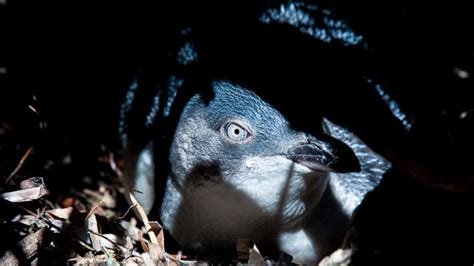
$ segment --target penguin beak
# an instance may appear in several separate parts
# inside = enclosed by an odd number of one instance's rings
[[[350,148],[341,142],[335,139],[330,142],[324,141],[325,142],[320,142],[301,144],[292,148],[288,151],[287,158],[314,171],[321,172],[335,172],[339,173],[356,172],[360,172],[360,165],[358,159]]]

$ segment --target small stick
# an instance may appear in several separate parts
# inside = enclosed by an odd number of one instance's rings
[[[136,207],[136,204],[134,204],[130,206],[125,213],[126,214],[121,215],[123,216],[118,217],[119,219],[123,219],[130,211],[132,208]]]
[[[21,168],[26,160],[30,155],[33,149],[33,147],[30,147],[25,153],[14,170],[12,172],[6,179],[5,182],[5,184],[8,184],[11,180],[17,173]]]

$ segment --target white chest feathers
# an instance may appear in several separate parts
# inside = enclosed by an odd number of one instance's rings
[[[328,177],[324,174],[314,172],[281,156],[273,156],[262,158],[256,157],[246,158],[239,168],[239,176],[231,176],[225,170],[218,172],[204,167],[196,172],[192,172],[181,181],[170,177],[167,183],[167,187],[161,210],[161,217],[164,225],[181,244],[196,249],[212,249],[216,246],[232,248],[238,238],[249,238],[258,243],[272,242],[288,253],[297,251],[294,247],[304,244],[307,255],[300,258],[307,262],[316,260],[315,250],[309,240],[304,238],[305,234],[301,227],[302,222],[307,214],[316,206],[327,185]],[[299,231],[297,235],[289,232],[295,230]],[[284,246],[288,243],[293,243],[288,247]],[[295,257],[304,256],[295,254]],[[288,241],[292,239],[298,242]]]

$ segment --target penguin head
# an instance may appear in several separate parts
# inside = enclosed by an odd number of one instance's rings
[[[171,176],[182,192],[198,190],[203,187],[216,186],[224,183],[233,189],[244,194],[269,215],[280,219],[282,223],[289,223],[297,220],[309,209],[315,205],[327,186],[327,175],[332,172],[354,172],[360,170],[358,159],[348,147],[338,141],[327,136],[315,136],[309,133],[293,130],[289,121],[278,111],[251,91],[226,81],[212,81],[213,98],[208,101],[203,99],[198,93],[191,98],[184,108],[176,129],[170,152]]]

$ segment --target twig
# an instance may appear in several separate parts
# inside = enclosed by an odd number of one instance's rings
[[[62,228],[56,225],[50,221],[49,220],[48,218],[43,216],[44,215],[39,215],[27,209],[22,206],[15,204],[15,206],[16,206],[24,211],[40,220],[44,221],[45,222],[50,226],[55,228],[56,230],[60,231],[64,231],[64,228]],[[76,239],[80,245],[91,251],[95,251],[95,249],[80,239]],[[100,234],[94,232],[87,228],[88,231],[99,236],[101,236]],[[108,239],[104,236],[101,237],[103,237],[112,242],[112,241]]]
[[[182,261],[175,258],[175,257],[168,253],[165,253],[166,258],[169,258],[170,259],[179,265],[179,262]]]
[[[28,108],[33,112],[36,114],[38,114],[38,112],[32,105],[28,105]]]
[[[6,179],[5,182],[5,184],[8,184],[11,180],[17,173],[21,168],[26,160],[30,155],[33,149],[33,147],[30,147],[25,153],[14,170],[12,172]]]
[[[89,212],[85,218],[86,220],[92,215],[94,211],[100,207],[100,205],[105,201],[101,200],[89,211]]]
[[[125,213],[126,214],[121,215],[123,216],[118,217],[118,219],[122,219],[129,213],[132,208],[136,207],[136,204],[134,204],[130,206]]]
[[[38,214],[33,212],[34,211],[29,210],[22,206],[14,203],[13,205],[17,207],[30,215],[35,217],[37,219],[41,220],[49,225],[49,226],[53,227],[59,231],[63,229],[62,228],[56,225],[50,221],[49,220],[48,218],[43,216],[43,214],[41,215]]]
[[[95,250],[95,249],[83,241],[79,239],[76,239],[79,244],[84,247],[90,251],[94,252]]]
[[[34,212],[29,210],[22,206],[14,203],[14,207],[15,206],[21,209],[27,213],[37,218],[38,218],[38,214]]]
[[[122,178],[123,174],[122,172],[117,166],[114,160],[114,156],[113,153],[110,153],[108,157],[109,160],[108,161],[111,168],[116,174],[119,178]]]

